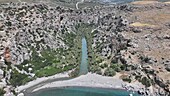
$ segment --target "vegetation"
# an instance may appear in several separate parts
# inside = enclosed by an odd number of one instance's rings
[[[101,68],[97,66],[93,65],[91,66],[90,67],[90,71],[94,73],[103,74],[101,72]]]
[[[142,76],[140,75],[136,75],[135,78],[136,80],[140,80]]]
[[[2,89],[0,89],[0,96],[3,96],[5,93],[6,92]]]
[[[131,83],[131,79],[129,78],[124,78],[121,80]]]
[[[126,75],[122,75],[122,80],[126,82],[131,83],[131,81],[130,76]]]
[[[13,69],[12,74],[11,72],[11,77],[10,81],[11,85],[16,86],[14,87],[19,86],[25,84],[33,79],[34,78],[30,78],[28,75],[19,73],[17,70]]]
[[[64,29],[62,34],[60,34],[62,38],[59,38],[65,43],[68,48],[62,48],[52,49],[47,46],[47,48],[43,47],[43,49],[39,52],[36,51],[39,49],[32,47],[30,47],[32,52],[32,55],[31,59],[27,60],[26,60],[21,64],[16,66],[19,70],[23,70],[29,73],[30,72],[29,68],[33,68],[32,69],[31,73],[35,73],[35,77],[31,77],[25,74],[22,74],[18,72],[19,71],[13,69],[10,81],[11,84],[15,86],[23,85],[24,84],[31,80],[32,80],[38,77],[50,76],[55,74],[70,70],[75,68],[79,69],[78,65],[80,64],[81,58],[81,43],[82,33],[78,31],[81,31],[79,30],[75,30],[75,33],[73,32],[68,33],[67,30]],[[17,82],[18,81],[20,82]]]
[[[88,49],[88,55],[89,67],[89,71],[95,73],[108,76],[113,76],[117,73],[115,72],[120,72],[122,68],[121,69],[122,65],[121,67],[119,63],[118,65],[116,61],[114,62],[112,62],[111,58],[110,60],[111,56],[110,58],[105,58],[101,56],[102,55],[98,53],[101,53],[101,48],[104,43],[97,42],[99,43],[97,44],[95,49],[92,48],[93,40],[96,36],[96,34],[100,33],[97,31],[99,30],[94,30],[95,26],[96,28],[95,24],[91,25],[86,24],[82,24],[80,28],[80,26],[78,27],[79,29],[77,30],[82,30],[79,32],[85,32],[83,33],[85,36],[87,41]],[[101,70],[104,69],[107,68],[104,72],[103,74]],[[110,61],[111,59],[111,63]]]
[[[114,69],[116,72],[120,72],[121,70],[120,66],[121,68],[120,64],[115,63],[111,63],[110,68]]]
[[[49,76],[62,72],[63,70],[60,68],[52,67],[49,66],[49,67],[44,68],[37,71],[36,74],[37,77],[41,77],[46,76],[44,77]]]
[[[70,75],[69,73],[70,77],[75,77],[79,75],[79,67],[75,68],[71,73]]]
[[[141,79],[141,83],[147,87],[150,87],[151,86],[151,82],[150,79],[146,78],[148,77],[144,77]]]
[[[111,68],[107,68],[105,71],[104,75],[107,76],[112,76],[116,75],[116,74],[115,70]]]

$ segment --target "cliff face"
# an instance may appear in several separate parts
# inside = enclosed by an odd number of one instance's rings
[[[38,77],[48,76],[73,69],[77,69],[81,59],[81,40],[82,34],[85,36],[88,44],[89,68],[90,72],[91,72],[107,76],[114,76],[117,71],[123,75],[119,78],[132,83],[138,81],[143,83],[146,87],[150,87],[152,84],[153,89],[148,89],[155,91],[151,94],[156,94],[156,96],[168,94],[169,90],[169,69],[170,55],[169,44],[170,36],[169,32],[170,26],[169,22],[170,18],[169,12],[170,6],[169,4],[162,3],[158,3],[142,5],[122,5],[106,6],[90,8],[85,8],[78,10],[58,6],[56,7],[51,7],[45,4],[10,3],[6,5],[2,5],[0,9],[0,47],[1,65],[7,65],[7,70],[3,68],[6,72],[5,77],[8,83],[14,86],[25,84],[25,83]],[[145,94],[144,92],[140,92],[141,94]]]

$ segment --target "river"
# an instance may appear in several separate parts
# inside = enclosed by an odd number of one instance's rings
[[[83,37],[82,40],[82,55],[80,67],[79,75],[83,75],[88,73],[88,56],[87,52],[88,54],[87,49],[87,43],[85,37]]]
[[[43,89],[28,95],[29,96],[129,96],[129,94],[133,94],[133,96],[140,96],[136,93],[132,93],[128,91],[124,90],[115,89],[107,88],[95,88],[85,87],[81,87],[71,86],[73,87],[69,87],[53,88]],[[83,75],[88,73],[88,60],[87,43],[85,37],[83,37],[82,40],[82,55],[81,62],[80,66],[79,75]]]

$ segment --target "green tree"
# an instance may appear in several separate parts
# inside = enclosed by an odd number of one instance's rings
[[[2,96],[6,93],[5,92],[4,90],[0,88],[0,96]]]
[[[116,75],[116,74],[115,70],[111,68],[107,68],[104,73],[105,76],[112,76]]]
[[[147,86],[145,87],[150,87],[151,86],[151,82],[147,77],[143,77],[141,81],[143,85]]]

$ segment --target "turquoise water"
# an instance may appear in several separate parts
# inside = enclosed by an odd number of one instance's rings
[[[31,96],[129,96],[130,92],[129,92],[122,90],[109,89],[95,88],[79,87],[68,87],[66,88],[59,88],[53,89],[47,90],[49,89],[40,92],[36,92],[36,94],[32,94]],[[133,96],[140,96],[136,93],[134,93]]]
[[[88,72],[88,61],[87,48],[87,43],[85,38],[82,38],[82,55],[80,67],[79,75],[87,74]]]
[[[127,3],[137,1],[142,1],[140,0],[98,0],[98,1],[102,2],[106,3],[104,2],[111,3]],[[169,1],[170,1],[170,0],[156,0],[162,2]]]

